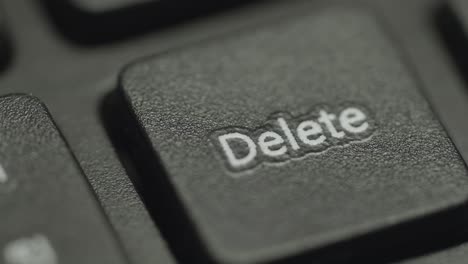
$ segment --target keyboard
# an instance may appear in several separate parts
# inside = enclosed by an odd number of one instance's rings
[[[329,1],[315,0],[202,0],[52,0],[22,1],[2,0],[0,10],[0,264],[174,264],[181,263],[246,264],[335,263],[468,264],[468,121],[468,2],[461,0],[394,0]]]

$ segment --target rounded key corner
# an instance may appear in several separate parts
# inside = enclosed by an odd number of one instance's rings
[[[139,66],[139,64],[143,63],[151,58],[156,55],[151,55],[149,56],[141,57],[133,60],[130,62],[126,64],[121,68],[117,78],[118,80],[118,87],[116,88],[120,89],[125,90],[125,83],[128,76],[132,74]]]
[[[20,93],[14,93],[0,96],[0,100],[2,100],[4,104],[8,104],[12,105],[16,107],[23,106],[17,109],[30,109],[38,115],[46,116],[49,119],[53,121],[52,115],[51,115],[47,106],[40,98],[32,94]]]
[[[42,102],[39,98],[32,94],[24,93],[11,93],[9,94],[8,94],[0,96],[0,99],[13,99],[29,101],[36,103],[44,104]]]

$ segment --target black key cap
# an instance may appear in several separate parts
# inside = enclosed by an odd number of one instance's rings
[[[269,27],[138,61],[125,69],[121,79],[121,96],[134,118],[132,124],[122,124],[123,129],[138,125],[143,134],[140,138],[133,132],[133,141],[129,142],[135,162],[145,174],[142,178],[146,200],[165,202],[164,198],[155,196],[168,188],[152,182],[162,177],[180,202],[179,217],[185,217],[212,258],[224,263],[250,263],[276,260],[308,252],[304,257],[326,260],[376,252],[396,254],[394,250],[388,250],[393,244],[419,242],[438,233],[456,231],[463,225],[468,185],[467,171],[464,163],[420,92],[418,84],[401,61],[397,52],[372,16],[356,9],[337,8],[317,11],[307,16],[275,23]],[[145,156],[152,151],[157,154],[154,161]],[[182,239],[174,238],[173,243],[188,244]]]
[[[5,264],[30,263],[39,264],[81,264],[85,263],[100,264],[106,263],[111,264],[127,263],[112,231],[91,190],[89,185],[44,106],[35,97],[15,95],[0,98],[0,213],[1,217],[0,238],[0,263]]]
[[[125,37],[143,33],[152,29],[168,25],[211,12],[223,9],[244,2],[249,2],[246,0],[205,0],[201,1],[181,0],[108,0],[104,1],[94,0],[42,0],[45,1],[52,16],[63,33],[70,38],[84,44],[93,44],[120,39]]]

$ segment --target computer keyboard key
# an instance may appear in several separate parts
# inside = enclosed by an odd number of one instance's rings
[[[250,2],[246,0],[205,0],[201,1],[179,0],[108,0],[104,1],[88,0],[43,0],[46,6],[62,33],[75,41],[85,44],[95,44],[105,42],[118,40],[126,37],[140,34],[152,30],[216,11],[235,6],[241,3]]]
[[[44,106],[36,98],[20,95],[0,97],[0,216],[0,264],[32,263],[45,264],[57,264],[61,263],[74,264],[118,264],[127,262],[112,230],[99,206],[89,185]]]
[[[116,110],[114,118],[119,120],[123,131],[137,126],[140,131],[129,131],[127,145],[136,166],[140,169],[141,191],[146,201],[164,203],[171,199],[179,201],[175,215],[167,219],[186,219],[199,242],[207,248],[205,254],[221,263],[262,263],[295,256],[309,260],[348,260],[369,254],[395,254],[399,245],[408,245],[436,237],[440,239],[464,226],[468,188],[468,174],[464,163],[424,97],[417,82],[400,58],[400,54],[372,14],[357,8],[330,7],[312,10],[306,15],[272,21],[271,25],[209,41],[134,62],[123,71],[119,90],[121,105],[129,113],[127,122]],[[189,244],[187,236],[174,231],[172,244]],[[166,198],[160,194],[169,191]]]

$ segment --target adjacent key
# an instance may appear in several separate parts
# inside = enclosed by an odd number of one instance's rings
[[[0,264],[58,264],[62,263],[73,264],[101,264],[105,263],[112,264],[127,263],[114,234],[98,204],[90,187],[69,149],[44,106],[35,98],[18,94],[0,98],[0,258]]]
[[[51,15],[55,19],[56,23],[65,35],[80,43],[87,44],[95,44],[119,39],[134,35],[139,34],[165,26],[184,21],[188,19],[233,6],[243,2],[249,2],[246,0],[205,0],[201,1],[179,0],[107,0],[103,1],[95,0],[43,0],[47,5]]]
[[[271,25],[138,61],[127,67],[121,77],[120,93],[123,107],[128,107],[130,124],[121,120],[122,130],[137,126],[139,131],[130,132],[129,144],[135,162],[141,169],[145,200],[160,204],[168,200],[160,194],[171,190],[167,197],[175,197],[179,202],[176,215],[186,220],[210,257],[220,263],[262,263],[301,255],[307,264],[314,260],[350,260],[359,255],[370,253],[395,254],[395,245],[437,238],[464,226],[468,188],[468,174],[464,163],[423,96],[417,82],[400,59],[399,53],[372,15],[360,10],[338,7],[318,9],[307,15],[275,21]],[[197,244],[187,242],[188,233],[182,237],[175,232],[174,245]]]

